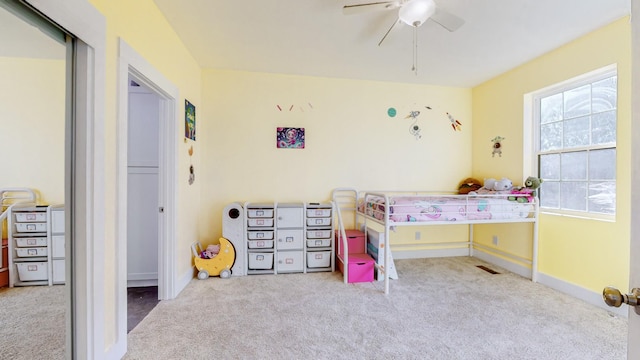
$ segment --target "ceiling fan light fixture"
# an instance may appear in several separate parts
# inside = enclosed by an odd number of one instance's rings
[[[436,3],[432,0],[410,0],[401,7],[398,15],[400,20],[406,24],[414,27],[418,27],[423,24],[426,20],[434,14],[436,9]]]

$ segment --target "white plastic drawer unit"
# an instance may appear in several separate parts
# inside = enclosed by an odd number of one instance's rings
[[[304,268],[304,258],[303,251],[285,251],[277,253],[277,272],[302,272]]]
[[[17,268],[18,272],[18,277],[20,281],[29,281],[48,280],[48,267],[47,262],[22,262],[15,264]]]
[[[272,249],[273,247],[274,241],[272,240],[248,240],[248,248],[253,249]]]
[[[307,226],[330,226],[331,224],[331,219],[330,217],[328,218],[307,218]]]
[[[307,252],[307,268],[323,268],[331,266],[331,251],[317,251],[313,252]]]
[[[31,233],[38,232],[46,232],[47,230],[47,223],[16,223],[15,226],[16,226],[16,230],[17,232],[26,233],[33,232]]]
[[[52,244],[51,245],[51,249],[52,247],[51,253],[52,257],[57,258],[64,258],[65,256],[65,236],[63,235],[57,235],[51,237]]]
[[[310,248],[327,247],[331,246],[331,239],[308,239],[307,242],[307,247]]]
[[[20,258],[39,257],[43,257],[47,256],[47,247],[37,247],[33,248],[16,248],[16,256]]]
[[[304,214],[302,205],[284,205],[277,207],[277,228],[300,228],[304,226],[303,217]]]
[[[42,212],[26,212],[22,213],[18,212],[19,213],[15,213],[15,218],[16,222],[46,222],[46,213]]]
[[[248,268],[252,270],[267,270],[273,268],[273,253],[249,253],[248,256],[249,261],[248,262]]]
[[[315,230],[311,231],[307,231],[307,239],[330,239],[331,237],[331,230]]]
[[[283,250],[302,249],[304,244],[303,239],[303,231],[297,229],[295,230],[278,230],[277,233],[277,246],[276,244],[278,250]]]
[[[314,209],[309,209],[308,207],[307,212],[307,217],[314,217],[312,218],[321,217],[331,217],[331,209],[318,208]]]
[[[274,231],[251,231],[249,232],[248,233],[248,239],[251,240],[273,240],[274,235]]]
[[[273,227],[274,221],[272,218],[250,218],[248,219],[247,220],[247,225],[250,227]]]
[[[15,238],[17,247],[32,247],[47,246],[47,238],[45,237],[26,237],[24,238]]]
[[[274,213],[273,209],[248,209],[247,211],[249,219],[250,218],[273,218]]]
[[[64,209],[58,209],[54,210],[51,210],[51,231],[54,233],[64,233],[65,229],[65,216]]]

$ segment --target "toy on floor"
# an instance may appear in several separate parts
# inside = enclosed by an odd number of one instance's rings
[[[198,242],[193,243],[191,246],[193,255],[194,264],[198,272],[197,279],[204,280],[211,276],[218,276],[221,278],[229,278],[231,275],[231,269],[235,262],[235,249],[233,245],[228,239],[221,237],[219,240],[219,244],[209,245],[206,250],[202,251],[202,245]],[[209,251],[211,256],[217,249],[217,253],[211,258],[202,258],[201,254]]]
[[[211,259],[218,255],[218,254],[220,250],[220,245],[218,244],[210,244],[212,245],[208,245],[206,249],[200,253],[200,257],[204,259]]]

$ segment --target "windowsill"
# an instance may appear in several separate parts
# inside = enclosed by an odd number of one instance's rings
[[[557,211],[546,209],[541,208],[540,211],[541,214],[555,216],[567,217],[579,219],[596,221],[611,222],[616,222],[616,218],[615,215],[598,214],[566,211]]]

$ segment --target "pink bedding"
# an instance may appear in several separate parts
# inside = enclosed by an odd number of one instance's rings
[[[463,221],[478,220],[498,220],[527,218],[533,210],[532,204],[509,200],[504,197],[486,196],[401,196],[399,197],[390,197],[390,221],[395,222]],[[384,220],[385,208],[384,198],[369,195],[366,200],[366,210],[364,206],[365,202],[361,202],[358,207],[360,211],[379,220]]]

